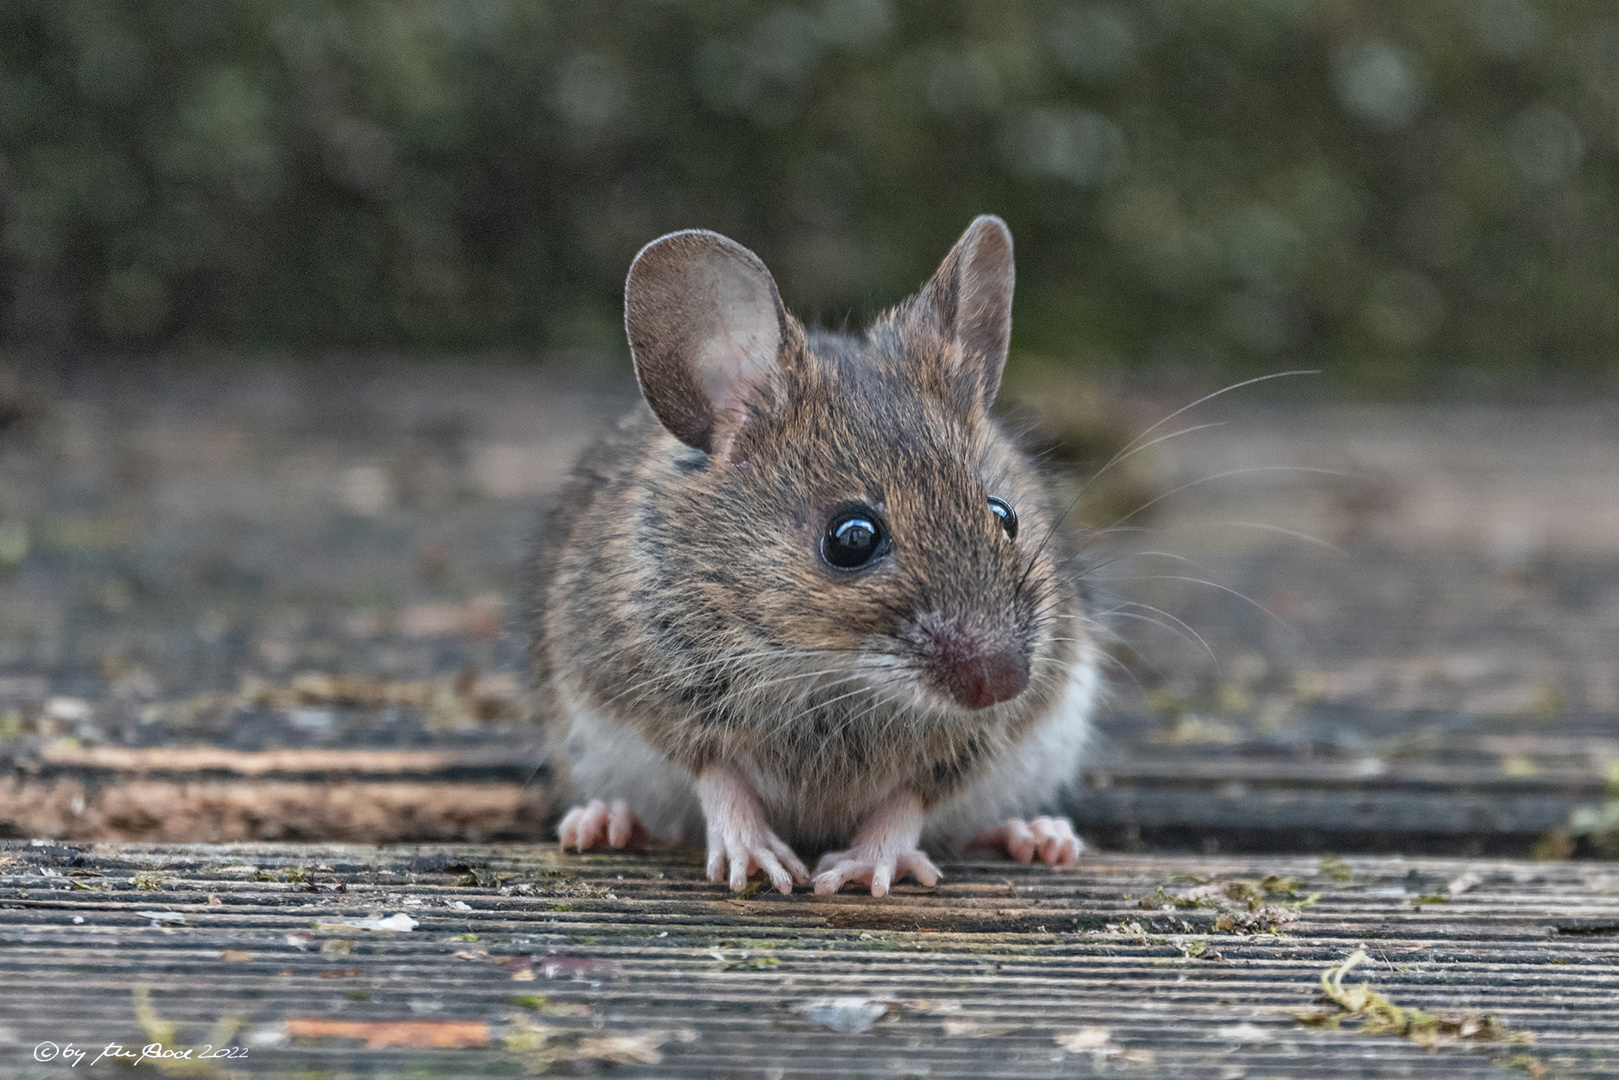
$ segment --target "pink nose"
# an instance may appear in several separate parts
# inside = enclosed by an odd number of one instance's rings
[[[1024,649],[1012,645],[990,644],[966,634],[947,633],[937,636],[939,648],[938,669],[945,687],[957,702],[969,708],[983,708],[1015,698],[1028,685],[1029,659]]]

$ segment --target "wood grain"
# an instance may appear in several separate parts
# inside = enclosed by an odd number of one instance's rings
[[[194,1046],[222,1019],[240,1018],[230,1042],[249,1052],[196,1075],[486,1076],[525,1073],[669,1077],[849,1076],[1066,1077],[1105,1073],[1183,1077],[1504,1076],[1619,1077],[1619,877],[1612,864],[1404,858],[1094,856],[1064,873],[993,861],[949,864],[937,889],[901,885],[886,902],[855,894],[735,897],[703,880],[693,854],[561,856],[550,846],[10,844],[0,849],[0,1031],[0,1076],[58,1075],[32,1059],[36,1043],[143,1046],[154,1038],[137,1023],[134,988],[148,989],[152,1020],[179,1025],[173,1046]],[[1455,1022],[1450,1031],[1518,1031],[1533,1042],[1442,1036],[1431,1050],[1417,1040],[1301,1023],[1322,1013],[1320,976],[1359,948],[1371,959],[1346,980]],[[1218,929],[1255,889],[1271,914],[1249,933]],[[403,915],[411,930],[338,930],[368,917]]]

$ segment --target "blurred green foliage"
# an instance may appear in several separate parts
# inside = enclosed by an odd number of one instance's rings
[[[1028,0],[847,0],[578,3],[502,0],[0,0],[0,139],[15,191],[4,243],[20,279],[10,333],[112,345],[206,342],[244,348],[411,347],[453,350],[575,346],[621,354],[620,282],[637,247],[667,229],[706,225],[740,239],[765,257],[797,312],[835,324],[897,300],[917,285],[974,213],[997,211],[1013,225],[1021,271],[1015,344],[1023,356],[1165,363],[1239,371],[1318,362],[1364,384],[1401,386],[1435,364],[1610,375],[1619,365],[1619,12],[1609,0],[1140,0],[1129,4]]]

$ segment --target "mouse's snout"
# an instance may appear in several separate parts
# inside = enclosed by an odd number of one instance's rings
[[[974,627],[952,618],[936,617],[919,620],[929,640],[933,671],[943,689],[959,704],[968,708],[979,709],[1010,700],[1018,695],[1028,684],[1031,658],[1025,645],[1010,634]]]

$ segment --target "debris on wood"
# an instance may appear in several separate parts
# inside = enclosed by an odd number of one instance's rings
[[[792,1011],[801,1015],[811,1022],[841,1033],[862,1033],[870,1030],[878,1021],[891,1016],[897,1016],[900,1010],[899,1004],[891,1000],[849,996],[811,999],[794,1006]]]
[[[1339,883],[1347,883],[1353,876],[1353,871],[1349,864],[1340,857],[1332,854],[1322,855],[1319,864],[1320,873]]]
[[[614,1065],[660,1064],[663,1058],[660,1048],[672,1039],[684,1042],[696,1041],[697,1033],[686,1028],[678,1031],[654,1030],[634,1035],[604,1035],[580,1036],[562,1029],[536,1023],[521,1013],[511,1015],[511,1027],[503,1039],[504,1049],[519,1059],[530,1073],[541,1074],[562,1063],[597,1062]]]
[[[964,1019],[947,1019],[942,1022],[943,1033],[948,1037],[989,1038],[1006,1034],[1014,1030],[1018,1025],[1007,1023],[988,1023],[980,1020]]]
[[[713,1075],[770,1072],[773,1059],[735,1053],[761,1045],[830,1074],[856,1076],[904,1057],[894,1071],[989,1078],[1112,1072],[1274,1075],[1339,1075],[1349,1050],[1361,1070],[1472,1076],[1494,1059],[1526,1076],[1609,1076],[1616,1021],[1606,1002],[1619,900],[1606,865],[1356,857],[1350,885],[1316,875],[1316,858],[1096,856],[1064,874],[984,860],[954,864],[948,882],[925,898],[881,905],[845,896],[732,906],[693,858],[616,854],[559,857],[554,844],[360,848],[326,844],[211,847],[0,842],[0,896],[8,926],[0,969],[15,977],[3,1019],[24,1044],[138,1035],[124,991],[108,998],[106,986],[150,985],[152,1002],[192,1043],[224,1012],[242,1012],[250,1023],[234,1036],[260,1063],[223,1061],[221,1073],[264,1069],[299,1076],[332,1069],[407,1074]],[[1217,936],[1214,918],[1303,899],[1299,879],[1326,895],[1283,935]],[[575,901],[578,912],[558,919],[549,900],[503,895],[488,880],[508,871],[518,880],[615,887],[626,899]],[[287,1027],[287,1019],[364,1022],[487,1021],[487,1045],[437,1048],[445,1029]],[[349,895],[299,894],[251,875],[301,866],[349,880]],[[315,919],[336,924],[429,911],[412,933],[310,930]],[[150,928],[145,900],[171,901],[192,926],[168,931]],[[1144,912],[1137,901],[1158,887],[1213,904]],[[129,875],[160,867],[172,877],[158,897],[128,890]],[[1376,996],[1359,984],[1370,963],[1338,970],[1357,941],[1377,959]],[[68,871],[91,865],[120,891],[74,892]],[[691,1046],[644,1037],[688,1025],[702,1033]],[[1411,907],[1412,896],[1455,889],[1451,905]],[[476,867],[481,887],[455,887],[445,872]],[[1519,1025],[1535,1031],[1532,1047],[1510,1037]],[[452,915],[462,897],[478,914]],[[1424,1070],[1431,1042],[1441,1057]],[[212,891],[226,907],[200,903]]]
[[[1366,1035],[1390,1035],[1406,1038],[1426,1049],[1433,1050],[1442,1044],[1462,1040],[1517,1043],[1533,1042],[1532,1034],[1511,1029],[1494,1015],[1467,1013],[1456,1015],[1435,1014],[1418,1008],[1401,1006],[1374,990],[1366,982],[1346,988],[1343,981],[1348,972],[1370,959],[1364,949],[1357,949],[1342,962],[1327,969],[1321,977],[1321,1001],[1336,1008],[1294,1014],[1299,1021],[1308,1026],[1335,1028],[1353,1021],[1356,1030]]]
[[[146,1058],[162,1075],[201,1080],[216,1080],[235,1075],[224,1070],[218,1057],[200,1057],[202,1049],[218,1050],[231,1045],[244,1021],[241,1015],[224,1015],[213,1025],[205,1039],[189,1047],[179,1046],[179,1024],[159,1018],[152,1004],[149,987],[139,985],[132,988],[131,994],[136,1021],[151,1044],[141,1049]],[[156,1045],[158,1053],[149,1055],[152,1043]]]
[[[183,925],[186,921],[185,915],[179,912],[165,911],[151,911],[143,910],[133,913],[140,917],[150,919],[153,926],[176,925]]]
[[[312,926],[317,930],[359,930],[405,932],[413,930],[419,925],[418,921],[401,912],[390,916],[371,916],[339,922],[316,921]]]
[[[1260,879],[1237,878],[1203,883],[1179,892],[1160,887],[1138,903],[1141,908],[1149,910],[1188,910],[1203,909],[1216,912],[1211,924],[1213,930],[1223,933],[1280,933],[1282,928],[1298,920],[1300,910],[1314,903],[1319,897],[1319,893],[1300,896],[1298,879],[1273,875]]]
[[[1061,1033],[1055,1036],[1056,1043],[1066,1051],[1076,1054],[1096,1050],[1107,1046],[1111,1038],[1111,1031],[1107,1026],[1091,1025],[1066,1033]]]
[[[284,1023],[285,1034],[292,1038],[332,1038],[362,1040],[367,1050],[381,1049],[394,1046],[412,1048],[471,1048],[488,1046],[491,1040],[489,1024],[482,1021],[357,1021],[333,1019],[324,1017],[289,1017]]]
[[[1212,948],[1208,938],[1198,938],[1181,938],[1174,941],[1175,946],[1181,951],[1182,955],[1189,959],[1202,959],[1212,961],[1219,961],[1225,958],[1219,950]]]

